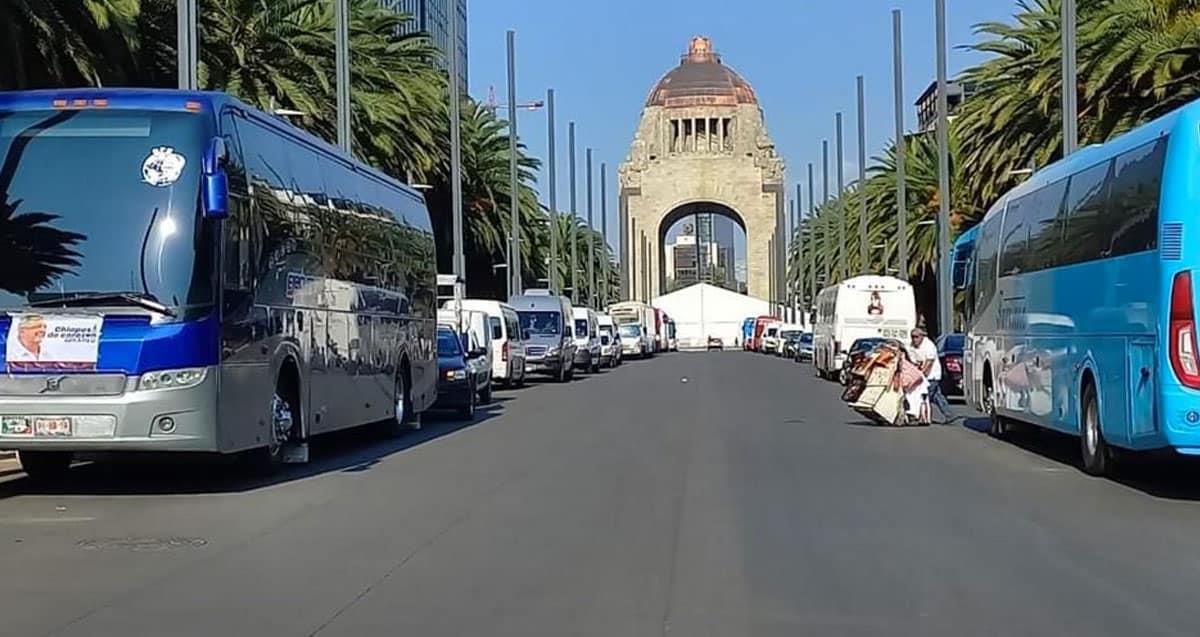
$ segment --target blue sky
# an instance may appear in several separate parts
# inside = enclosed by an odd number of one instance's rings
[[[786,162],[790,194],[798,181],[806,181],[807,162],[815,163],[819,197],[821,139],[831,140],[831,185],[834,181],[833,153],[834,113],[843,110],[846,182],[857,176],[855,75],[866,76],[868,156],[874,156],[893,137],[891,9],[903,10],[905,67],[904,80],[907,127],[915,127],[914,100],[935,76],[934,0],[741,0],[469,0],[470,93],[485,100],[491,85],[502,105],[506,99],[505,30],[516,30],[518,100],[543,99],[548,86],[557,90],[559,209],[567,208],[567,121],[577,122],[580,215],[583,211],[583,149],[592,146],[596,165],[607,163],[610,241],[616,241],[616,168],[626,155],[645,98],[656,81],[677,63],[692,35],[708,35],[725,61],[755,87],[778,151]],[[976,41],[972,26],[983,21],[1010,20],[1016,0],[949,0],[947,16],[951,74],[981,59],[977,54],[955,48]],[[545,110],[521,112],[517,132],[533,154],[545,160],[547,124]],[[597,176],[596,224],[599,228],[599,197]],[[545,174],[538,188],[546,197]]]

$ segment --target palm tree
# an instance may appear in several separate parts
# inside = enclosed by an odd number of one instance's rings
[[[55,2],[47,0],[0,0],[0,80],[0,91],[50,87],[123,84],[129,79],[128,72],[134,68],[135,29],[139,8],[139,0],[77,0],[69,2]]]

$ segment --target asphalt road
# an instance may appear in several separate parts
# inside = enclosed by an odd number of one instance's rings
[[[0,635],[255,635],[597,635],[1196,635],[1196,591],[1200,589],[1200,473],[1194,464],[1144,458],[1120,481],[1091,479],[1078,472],[1070,439],[1036,434],[1001,443],[965,426],[888,429],[863,424],[838,401],[838,387],[813,378],[809,367],[758,355],[734,352],[664,356],[565,385],[543,384],[505,393],[470,425],[443,419],[400,441],[375,442],[361,433],[318,441],[311,464],[262,481],[213,465],[80,466],[65,486],[41,491],[18,475],[0,477]]]

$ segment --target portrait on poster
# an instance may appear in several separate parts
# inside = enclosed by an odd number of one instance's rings
[[[99,316],[85,315],[56,315],[27,313],[12,315],[5,347],[6,362],[8,371],[86,371],[96,369],[100,336],[103,318]]]

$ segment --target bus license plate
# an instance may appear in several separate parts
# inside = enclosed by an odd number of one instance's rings
[[[34,435],[40,437],[70,437],[72,434],[72,423],[70,418],[36,418],[34,421]]]

